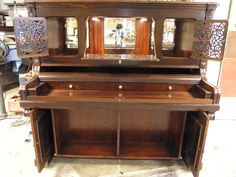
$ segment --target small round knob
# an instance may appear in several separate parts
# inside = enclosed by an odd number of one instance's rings
[[[119,60],[119,64],[122,64],[122,60]]]
[[[170,86],[168,87],[169,91],[173,90],[173,88],[174,87]]]
[[[72,89],[73,87],[73,85],[71,84],[69,84],[69,88]]]
[[[121,90],[123,87],[124,86],[120,85],[117,87]]]

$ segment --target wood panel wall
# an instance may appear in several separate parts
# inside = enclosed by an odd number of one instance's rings
[[[136,18],[136,38],[135,42],[136,46],[135,47],[135,54],[146,55],[150,54],[149,53],[150,46],[151,28],[151,21],[149,18],[146,22],[143,18]]]
[[[89,40],[90,48],[89,53],[94,54],[104,54],[104,18],[97,18],[97,20],[94,20],[90,19],[89,22]]]

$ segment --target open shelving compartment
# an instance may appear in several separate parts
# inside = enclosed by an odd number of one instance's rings
[[[114,111],[105,110],[75,109],[53,109],[52,112],[53,118],[54,134],[55,146],[56,154],[60,156],[64,156],[99,157],[112,157],[116,156],[116,129],[117,131],[116,112]]]
[[[126,110],[106,110],[98,109],[94,110],[86,109],[53,109],[52,112],[55,147],[56,155],[60,156],[93,157],[116,158],[157,159],[177,159],[181,157],[181,151],[183,134],[186,116],[186,112],[164,111]]]
[[[182,140],[184,127],[186,116],[186,112],[164,111],[159,111],[131,110],[122,110],[119,115],[120,119],[120,149],[119,153],[120,157],[129,158],[152,159],[165,159],[180,158],[181,152]]]

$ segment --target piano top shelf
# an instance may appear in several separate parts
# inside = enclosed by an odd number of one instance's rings
[[[212,99],[207,98],[203,98],[195,92],[189,91],[176,91],[178,92],[172,91],[167,92],[165,91],[124,91],[102,90],[62,90],[52,89],[47,93],[35,95],[28,96],[28,100],[37,100],[60,101],[67,101],[90,102],[110,102],[108,103],[117,102],[126,102],[130,103],[134,102],[139,103],[179,103],[186,104],[184,103],[201,104],[212,104]]]
[[[213,101],[215,92],[214,88],[195,77],[187,79],[183,79],[179,77],[175,79],[174,75],[142,75],[143,77],[138,77],[139,75],[130,75],[129,79],[124,77],[125,75],[114,75],[117,77],[110,77],[114,74],[103,74],[99,73],[87,74],[75,74],[71,73],[70,78],[68,73],[64,75],[59,75],[62,77],[54,77],[59,73],[51,73],[51,75],[43,75],[27,84],[25,95],[21,102],[22,107],[44,107],[42,108],[52,107],[59,108],[84,106],[89,105],[107,107],[111,107],[111,109],[127,109],[125,108],[137,109],[138,106],[147,109],[164,109],[197,111],[195,110],[215,111],[219,109],[219,105]]]

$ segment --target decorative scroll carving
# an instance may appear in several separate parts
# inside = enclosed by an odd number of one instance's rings
[[[24,58],[40,57],[49,55],[48,54],[48,49],[47,32],[46,19],[38,17],[20,17],[14,19],[14,28],[16,37],[16,41],[17,53],[19,57]]]
[[[227,32],[228,22],[224,20],[202,20],[204,21],[199,21],[197,22],[196,33],[196,37],[193,46],[192,58],[200,59],[204,59],[217,60],[223,59],[225,45],[226,37]]]
[[[206,12],[206,16],[205,19],[212,19],[213,17],[214,9],[210,9],[208,8]]]
[[[213,18],[214,12],[217,6],[216,4],[210,4],[212,5],[208,4],[207,5],[205,17],[205,19],[212,19]]]
[[[36,13],[35,4],[27,4],[28,13],[29,17],[35,17],[36,15]]]

